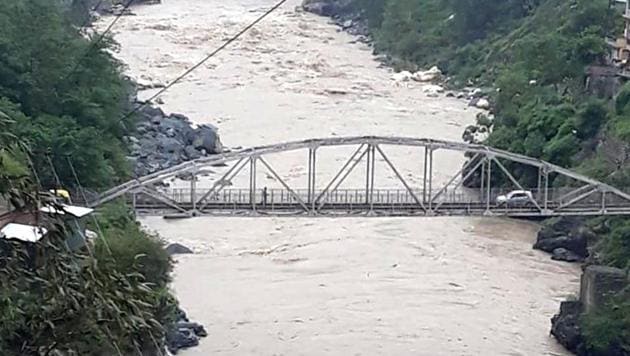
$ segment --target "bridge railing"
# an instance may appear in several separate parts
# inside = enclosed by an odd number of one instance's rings
[[[305,203],[318,198],[317,202],[329,204],[359,204],[371,201],[376,204],[399,203],[406,203],[411,204],[415,202],[414,194],[419,200],[423,200],[423,190],[414,190],[412,195],[409,191],[402,189],[374,189],[370,194],[364,189],[342,189],[324,193],[322,190],[316,190],[314,195],[309,200],[309,192],[305,189],[294,190],[295,195],[285,189],[258,189],[255,193],[255,201],[260,204],[264,203],[271,204],[291,204],[299,202],[296,196]],[[216,193],[210,194],[205,201],[217,203],[234,203],[241,204],[250,203],[250,189],[226,189]],[[465,191],[447,191],[434,201],[474,201],[473,195]],[[191,189],[174,189],[164,192],[168,197],[179,203],[192,203]],[[196,197],[204,196],[209,190],[196,190]],[[436,189],[433,194],[439,193]],[[367,200],[370,195],[372,200]]]
[[[424,194],[423,190],[389,189],[374,189],[370,194],[364,189],[342,189],[326,192],[317,189],[311,198],[307,189],[298,189],[291,192],[286,189],[272,189],[257,189],[254,195],[255,204],[298,204],[297,196],[303,202],[308,203],[315,199],[317,203],[332,204],[364,204],[370,202],[374,204],[415,204],[417,199],[428,204],[429,196],[433,197],[432,203],[460,203],[464,204],[485,203],[488,197],[487,192],[476,188],[470,188],[448,189],[444,191],[434,190],[429,194]],[[601,204],[603,199],[602,193],[597,192],[587,195],[588,189],[581,191],[574,187],[548,189],[546,195],[548,204],[556,206],[571,205],[590,205]],[[251,204],[250,189],[235,189],[231,188],[211,193],[202,203],[235,204]],[[193,195],[190,188],[164,189],[163,194],[173,201],[182,204],[192,204]],[[490,202],[494,203],[499,195],[504,195],[513,190],[508,188],[495,188],[490,191]],[[545,190],[530,189],[536,202],[542,206],[545,200]],[[609,193],[605,198],[607,204],[630,204],[622,198]],[[206,195],[210,189],[197,189],[194,196],[198,199]],[[371,195],[371,199],[367,198]]]

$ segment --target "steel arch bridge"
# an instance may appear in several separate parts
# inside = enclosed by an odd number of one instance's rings
[[[353,216],[357,215],[390,216],[479,215],[523,217],[545,217],[571,215],[630,215],[630,193],[544,161],[486,146],[420,138],[362,136],[304,140],[250,148],[197,159],[128,182],[104,192],[88,205],[94,207],[124,196],[139,214],[179,216],[219,215],[292,216]],[[296,188],[289,185],[264,158],[269,154],[305,150],[304,163],[307,168],[308,186]],[[385,146],[403,146],[421,149],[424,155],[422,187],[412,187],[385,153]],[[354,151],[322,190],[317,188],[317,152],[321,147],[353,147]],[[454,151],[470,157],[460,170],[451,175],[446,184],[438,186],[434,181],[434,153],[440,151]],[[403,189],[375,189],[375,168],[377,156],[394,174]],[[209,167],[233,163],[225,174],[214,182],[210,189],[198,189],[197,182],[201,172]],[[538,171],[537,186],[524,188],[507,167],[522,165]],[[496,204],[496,197],[512,189],[532,192],[523,205]],[[339,189],[341,185],[352,171],[361,163],[365,165],[365,185],[354,189]],[[161,189],[160,182],[183,174],[190,176],[189,189]],[[260,189],[256,171],[262,167],[281,185],[281,189]],[[232,180],[249,165],[249,186],[241,189],[232,188]],[[551,187],[550,181],[555,177],[568,182],[566,187]],[[503,176],[502,182],[508,182],[511,187],[498,187],[498,175]],[[467,188],[465,182],[470,182],[474,176],[477,183],[473,188]]]

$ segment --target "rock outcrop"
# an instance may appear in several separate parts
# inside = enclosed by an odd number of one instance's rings
[[[343,30],[353,35],[360,36],[359,40],[363,42],[370,42],[369,37],[369,31],[366,20],[356,10],[352,5],[352,0],[304,0],[302,4],[302,10],[319,15],[332,18],[335,24],[339,26]]]
[[[561,302],[559,313],[552,317],[551,321],[552,325],[551,334],[568,350],[580,356],[625,356],[629,354],[620,349],[618,345],[610,345],[610,350],[602,350],[595,352],[588,347],[582,330],[581,321],[584,314],[603,307],[614,297],[619,296],[630,283],[629,277],[625,271],[615,268],[593,265],[585,268],[581,280],[579,300]]]
[[[577,354],[584,354],[584,340],[580,323],[580,319],[582,312],[582,305],[580,301],[566,301],[561,303],[559,313],[553,316],[551,320],[552,326],[551,333],[558,341],[562,345],[568,350]]]
[[[178,254],[193,254],[193,251],[189,248],[181,244],[177,243],[170,243],[165,249],[169,256],[170,256]]]
[[[186,116],[179,114],[165,114],[161,109],[150,106],[145,106],[138,112],[139,119],[136,125],[136,134],[126,138],[131,151],[128,159],[132,162],[134,176],[139,177],[165,169],[189,160],[223,152],[223,147],[219,137],[217,128],[209,125],[202,125],[194,128]]]
[[[589,241],[593,241],[595,237],[594,233],[584,225],[583,219],[567,217],[564,217],[550,220],[538,233],[537,240],[533,247],[540,250],[551,253],[553,259],[571,262],[581,262],[589,255],[588,251]]]
[[[202,325],[194,322],[190,322],[184,311],[178,308],[177,313],[176,321],[167,328],[166,339],[167,348],[170,353],[175,354],[180,350],[199,345],[199,339],[208,336],[208,334]]]

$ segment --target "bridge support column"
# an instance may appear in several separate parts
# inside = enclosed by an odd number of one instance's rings
[[[545,166],[542,173],[544,182],[544,190],[543,195],[544,193],[543,202],[543,209],[546,215],[548,212],[549,192],[549,174]]]
[[[423,172],[423,200],[422,198],[423,205],[427,205],[427,196],[426,192],[427,188],[427,178],[428,166],[429,148],[425,146],[424,154],[424,158],[423,165],[424,163]]]
[[[428,165],[428,173],[427,171],[428,177],[428,213],[429,211],[432,215],[432,200],[433,202],[432,188],[433,178],[432,180],[433,173],[432,175],[433,167],[433,154],[434,150],[431,148],[429,148],[429,152],[428,156],[429,160]],[[427,177],[425,177],[425,180],[427,180]]]
[[[486,165],[486,161],[485,156],[482,160],[480,185],[479,198],[481,203],[485,202],[485,183]]]
[[[196,165],[195,165],[192,171],[191,184],[191,193],[192,211],[190,212],[191,216],[196,216],[197,214],[197,191],[196,187],[197,183],[197,177],[198,171]]]
[[[486,156],[487,167],[486,180],[486,209],[485,214],[490,216],[491,212],[490,210],[491,186],[492,164],[492,160]]]
[[[309,155],[308,178],[308,187],[307,202],[310,207],[310,214],[316,214],[316,208],[315,206],[316,202],[315,196],[316,188],[316,149],[317,148],[313,147],[309,149]]]
[[[256,165],[258,158],[258,157],[254,155],[250,159],[250,202],[252,209],[253,213],[256,213],[257,209],[256,198]]]
[[[367,150],[367,155],[366,178],[366,205],[369,205],[369,213],[373,213],[373,200],[374,182],[375,160],[375,147],[373,144],[369,144]]]
[[[541,199],[542,180],[543,176],[543,169],[541,166],[538,170],[537,185],[537,190],[535,196],[538,201],[542,200]]]

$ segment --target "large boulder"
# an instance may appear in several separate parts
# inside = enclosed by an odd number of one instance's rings
[[[441,79],[442,77],[442,71],[436,66],[433,67],[426,71],[419,71],[415,72],[412,76],[412,79],[419,82],[433,82]]]
[[[554,254],[555,259],[571,261],[582,261],[589,255],[588,248],[590,242],[594,241],[595,235],[592,231],[583,225],[583,219],[575,218],[563,218],[550,219],[538,233],[536,242],[533,248]]]
[[[186,328],[178,328],[173,330],[169,330],[166,335],[167,347],[170,352],[176,354],[178,350],[192,347],[199,345],[199,337],[195,335],[194,331],[190,329]]]
[[[394,80],[396,82],[405,82],[409,81],[413,78],[413,74],[411,72],[407,71],[403,71],[395,73],[392,76],[392,80]]]
[[[183,115],[179,114],[172,114],[164,119],[162,125],[163,132],[167,133],[172,132],[176,133],[172,137],[177,137],[182,140],[185,140],[194,130],[191,125],[189,118]]]
[[[194,322],[181,321],[177,322],[177,328],[180,329],[187,329],[192,330],[197,337],[206,337],[208,334],[203,325],[200,324],[195,322]]]
[[[198,127],[192,135],[191,143],[194,148],[198,150],[205,150],[206,153],[211,154],[215,154],[220,153],[224,150],[220,141],[218,134],[215,128],[209,126],[203,125]]]
[[[586,257],[587,253],[587,249],[586,240],[583,235],[575,235],[569,234],[559,236],[546,238],[542,239],[539,238],[534,245],[534,248],[547,252],[551,253],[555,250],[559,248],[563,248],[576,254],[582,257]]]
[[[584,344],[584,339],[582,335],[582,331],[580,325],[580,319],[582,312],[582,304],[578,301],[566,301],[561,303],[560,308],[560,312],[552,317],[551,321],[552,325],[551,333],[558,341],[562,345],[568,350],[580,355],[583,352]]]
[[[177,243],[173,243],[168,245],[165,249],[168,254],[168,255],[183,254],[192,254],[193,252],[191,249],[181,244]]]
[[[584,257],[578,255],[564,248],[557,248],[552,251],[552,257],[551,257],[553,260],[571,262],[582,262],[584,261]]]
[[[184,150],[185,147],[182,142],[174,138],[170,137],[160,137],[158,144],[158,149],[163,153],[175,155],[181,154]]]
[[[202,155],[200,151],[198,150],[193,146],[189,145],[184,148],[184,152],[188,160],[193,160],[202,157]]]

